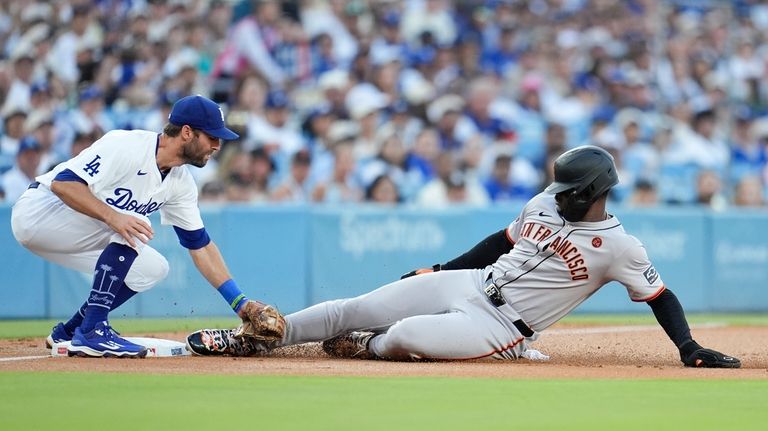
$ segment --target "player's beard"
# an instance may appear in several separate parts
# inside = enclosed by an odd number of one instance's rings
[[[198,136],[194,136],[192,140],[182,147],[182,157],[186,164],[190,164],[197,167],[204,167],[207,163],[207,157],[209,153],[203,149]]]

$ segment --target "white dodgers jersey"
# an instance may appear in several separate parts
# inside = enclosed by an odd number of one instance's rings
[[[204,227],[197,204],[197,188],[193,178],[185,166],[173,167],[164,179],[157,165],[156,154],[159,143],[159,135],[153,132],[138,130],[116,130],[109,132],[75,157],[56,166],[52,171],[37,177],[37,181],[49,188],[56,175],[65,170],[69,169],[88,184],[89,189],[98,199],[120,212],[141,218],[149,223],[148,216],[155,211],[160,211],[162,224],[170,224],[186,230],[197,230]]]
[[[512,222],[507,230],[507,235],[514,243],[514,248],[486,269],[486,274],[490,269],[495,284],[501,288],[505,298],[533,330],[540,331],[552,325],[610,281],[617,281],[624,285],[633,301],[648,301],[659,295],[665,289],[662,280],[649,260],[645,249],[639,240],[625,232],[618,219],[612,216],[601,222],[568,222],[558,214],[554,194],[541,193],[530,200],[517,219]]]

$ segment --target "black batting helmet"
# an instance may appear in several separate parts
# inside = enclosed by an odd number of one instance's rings
[[[557,158],[554,163],[554,181],[544,190],[558,196],[558,206],[563,216],[570,221],[580,221],[593,202],[619,182],[613,157],[604,149],[594,146],[581,146],[568,151]]]
[[[547,187],[546,191],[553,194],[571,190],[580,195],[586,200],[594,200],[619,182],[613,157],[604,149],[588,145],[575,148],[564,153],[554,161],[554,182]]]

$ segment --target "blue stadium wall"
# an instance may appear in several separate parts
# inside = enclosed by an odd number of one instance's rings
[[[409,209],[391,210],[367,207],[247,206],[203,208],[203,216],[208,230],[222,251],[229,267],[242,289],[252,298],[275,304],[284,312],[292,312],[320,301],[357,295],[396,279],[405,271],[453,258],[487,235],[504,227],[515,217],[520,206],[432,211]],[[713,212],[695,209],[670,208],[650,210],[616,211],[626,229],[645,243],[652,260],[668,286],[675,291],[688,311],[720,311],[729,312],[768,311],[768,212]],[[46,262],[16,244],[10,229],[10,207],[2,206],[0,210],[0,245],[3,251],[0,263],[0,318],[55,318],[69,316],[85,298],[90,282],[88,276]],[[151,245],[165,255],[172,267],[168,278],[155,288],[134,298],[116,312],[116,316],[143,317],[228,316],[231,310],[195,269],[186,250],[180,246],[171,228],[160,225],[155,217],[156,236]],[[606,286],[576,310],[582,312],[649,312],[646,306],[630,302],[623,286],[613,283]]]

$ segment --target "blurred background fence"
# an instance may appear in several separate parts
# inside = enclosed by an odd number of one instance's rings
[[[411,269],[445,261],[461,253],[489,234],[507,225],[515,216],[520,207],[464,208],[436,211],[358,207],[314,207],[310,206],[254,207],[224,206],[204,209],[204,218],[212,237],[220,247],[237,281],[250,297],[275,304],[284,312],[291,312],[320,301],[358,295],[397,278]],[[617,213],[626,229],[645,243],[652,260],[666,284],[678,294],[687,311],[768,311],[768,232],[763,214],[743,212],[716,213],[699,209],[650,209]],[[48,318],[69,316],[85,299],[91,276],[67,270],[36,257],[16,243],[10,231],[10,208],[0,208],[0,246],[3,251],[0,278],[0,318]],[[179,245],[171,228],[157,228],[152,245],[167,257],[171,267],[169,277],[155,288],[136,297],[119,309],[117,316],[170,317],[230,315],[230,311],[194,267],[186,250]],[[623,286],[610,283],[577,310],[593,312],[647,312],[647,306],[630,302]]]

